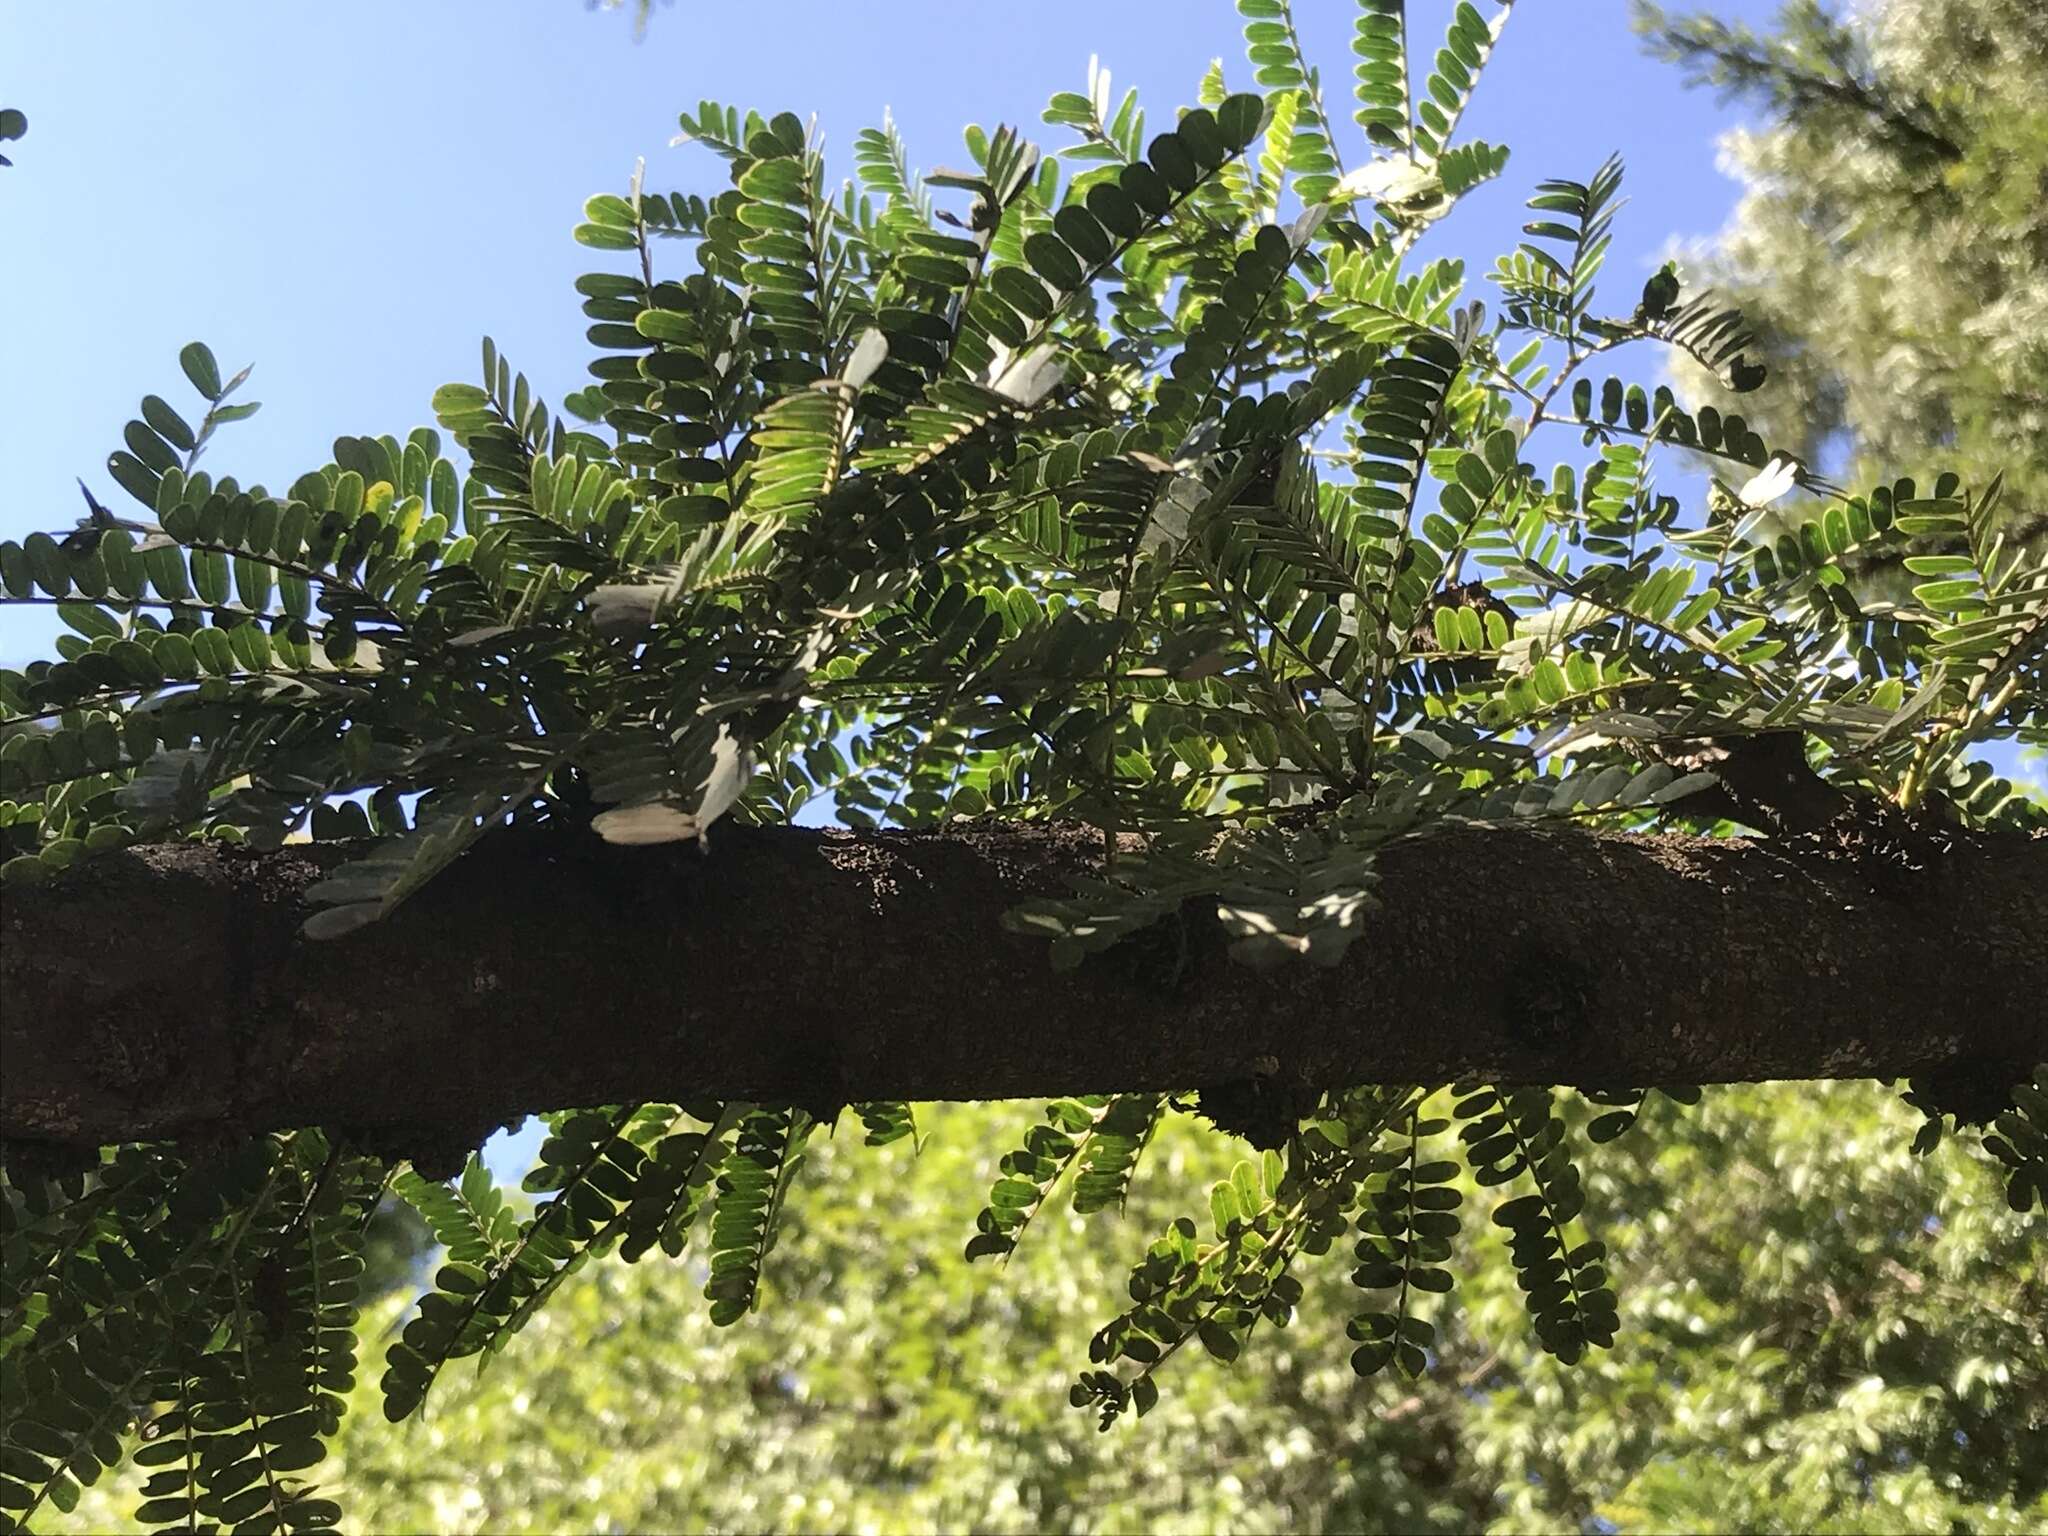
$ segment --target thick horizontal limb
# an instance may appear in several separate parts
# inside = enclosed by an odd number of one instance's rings
[[[830,1106],[846,1100],[987,1098],[1193,1087],[1261,1077],[1296,1086],[1487,1079],[1611,1086],[1795,1078],[1899,1077],[1979,1060],[1995,1071],[2048,1058],[2048,840],[1846,836],[1831,832],[1771,842],[1464,828],[1388,849],[1367,930],[1341,965],[1256,971],[1228,962],[1214,921],[1188,921],[1059,975],[1041,943],[1003,930],[1000,915],[1024,897],[1059,891],[1099,844],[1073,829],[1031,825],[929,834],[720,829],[710,848],[612,849],[587,834],[497,833],[385,922],[324,944],[299,937],[303,891],[351,850],[322,844],[265,853],[192,842],[113,853],[0,899],[0,1138],[81,1145],[176,1136],[210,1138],[311,1122],[350,1129],[372,1145],[467,1144],[525,1111],[624,1101],[739,1098]]]

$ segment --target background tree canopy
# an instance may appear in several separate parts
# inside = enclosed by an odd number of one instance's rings
[[[0,547],[0,589],[65,621],[56,659],[0,674],[8,1059],[0,1121],[0,1514],[260,1531],[362,1525],[1083,1526],[2029,1526],[2047,1499],[2039,1217],[2048,1189],[2048,814],[1982,754],[2041,740],[2048,586],[2016,471],[1818,465],[1825,442],[1741,413],[1781,354],[1820,378],[1821,341],[1766,335],[1680,270],[1603,286],[1624,167],[1534,182],[1523,240],[1480,282],[1426,241],[1468,191],[1507,174],[1508,149],[1458,132],[1513,3],[1459,4],[1420,38],[1398,0],[1360,0],[1349,102],[1326,90],[1283,0],[1241,0],[1251,88],[1216,67],[1165,128],[1099,73],[1049,103],[1050,154],[1008,127],[968,129],[966,166],[917,176],[888,125],[858,134],[843,185],[804,120],[699,102],[681,123],[729,172],[715,197],[629,185],[585,205],[591,380],[554,410],[487,340],[481,381],[436,392],[437,431],[348,438],[280,493],[199,466],[257,406],[199,342],[178,359],[198,407],[147,395],[106,469],[131,502]],[[1645,14],[1670,48],[1799,111],[1848,111],[1901,177],[1960,132],[1823,13],[1796,7],[1777,43]],[[394,1193],[439,1243],[425,1296],[366,1283]],[[521,1111],[548,1111],[527,1198],[497,1189],[472,1148]],[[1726,392],[1720,405],[1606,373],[1624,350],[1683,360]],[[1699,1090],[1764,1075],[1911,1077],[1905,1105],[1876,1088]],[[1723,479],[1703,507],[1658,489],[1659,455],[1702,455]],[[1169,1472],[1134,1480],[1103,1431],[1142,1415]],[[918,1103],[1044,1090],[1041,1116]],[[1943,374],[1948,421],[2012,382]],[[82,1491],[132,1456],[131,1496]],[[1970,38],[2037,46],[1988,11]]]
[[[2002,471],[2013,508],[2013,536],[2034,544],[2048,527],[2048,256],[2048,12],[2023,0],[1883,0],[1849,20],[1814,2],[1787,6],[1782,26],[1767,36],[1708,17],[1676,17],[1643,5],[1640,22],[1656,46],[1695,78],[1762,102],[1771,114],[1762,127],[1732,136],[1727,154],[1748,188],[1743,203],[1699,272],[1736,300],[1759,334],[1771,377],[1743,406],[1772,440],[1795,448],[1810,462],[1845,466],[1852,481],[1880,473],[1954,471],[1977,484]],[[1688,371],[1688,392],[1714,397],[1713,380]]]

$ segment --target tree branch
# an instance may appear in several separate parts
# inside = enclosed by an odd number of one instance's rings
[[[1758,95],[1782,117],[1795,120],[1808,109],[1831,107],[1865,121],[1876,134],[1948,164],[1964,158],[1964,148],[1940,126],[1938,112],[1923,96],[1899,96],[1877,70],[1860,35],[1817,5],[1808,4],[1800,14],[1783,17],[1779,34],[1762,38],[1749,28],[1706,15],[1668,16],[1659,6],[1638,0],[1635,25],[1657,55],[1689,70],[1688,83],[1718,86],[1724,98]]]
[[[1212,916],[1127,943],[1066,976],[1051,971],[1043,945],[1000,927],[1003,911],[1093,863],[1091,834],[1042,824],[922,835],[721,828],[710,849],[613,849],[582,833],[496,833],[387,921],[330,944],[299,938],[303,890],[354,850],[336,844],[263,853],[195,842],[112,853],[0,900],[0,1138],[84,1145],[325,1123],[395,1155],[475,1141],[523,1112],[600,1103],[734,1097],[833,1108],[842,1101],[1040,1096],[1265,1081],[1291,1087],[1482,1078],[1611,1086],[1780,1078],[1899,1077],[1973,1060],[1995,1073],[2048,1058],[2048,839],[1979,836],[1887,819],[1766,842],[1459,828],[1387,850],[1379,908],[1344,964],[1256,972],[1230,962]]]

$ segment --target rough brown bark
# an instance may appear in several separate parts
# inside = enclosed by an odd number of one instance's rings
[[[1214,923],[1197,921],[1056,975],[1041,943],[1002,930],[999,916],[1025,895],[1059,890],[1094,845],[1072,830],[1036,826],[923,835],[724,829],[709,849],[609,849],[587,835],[496,834],[387,921],[328,944],[300,939],[301,892],[348,852],[326,846],[257,853],[201,843],[110,854],[0,901],[0,1138],[82,1144],[327,1123],[399,1152],[466,1144],[522,1112],[602,1102],[736,1097],[826,1106],[845,1101],[1037,1096],[1257,1082],[1289,1087],[1477,1078],[1600,1085],[1908,1075],[1974,1061],[1995,1073],[2048,1056],[2048,839],[1961,840],[1908,827],[1756,842],[1466,829],[1391,848],[1382,859],[1381,906],[1342,965],[1255,972],[1227,961]]]

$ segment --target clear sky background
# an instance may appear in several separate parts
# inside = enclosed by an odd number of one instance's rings
[[[592,14],[575,0],[313,4],[0,0],[0,104],[25,110],[30,127],[0,174],[0,535],[68,527],[83,509],[73,478],[82,474],[110,507],[134,510],[103,467],[144,392],[194,405],[175,358],[184,342],[206,340],[226,371],[256,365],[243,397],[264,402],[256,418],[221,430],[206,467],[277,488],[327,461],[335,435],[397,433],[430,421],[434,387],[477,377],[479,338],[488,332],[551,401],[589,381],[575,275],[619,262],[569,238],[586,196],[624,190],[639,155],[651,189],[712,192],[726,184],[723,163],[697,146],[670,147],[680,107],[704,99],[819,116],[838,172],[854,134],[891,108],[918,165],[965,162],[961,126],[1015,121],[1048,148],[1065,140],[1039,118],[1053,90],[1082,90],[1091,52],[1140,95],[1157,132],[1218,56],[1236,87],[1251,81],[1231,0],[1043,0],[1016,6],[953,0],[757,0],[741,5],[685,0],[658,9],[638,46],[628,10]],[[1469,199],[1424,249],[1466,256],[1477,276],[1513,244],[1533,182],[1554,175],[1584,180],[1611,151],[1631,168],[1608,272],[1624,312],[1672,238],[1710,236],[1726,219],[1737,189],[1716,171],[1714,140],[1737,116],[1640,52],[1622,0],[1522,0],[1464,124],[1466,134],[1513,145],[1507,176]],[[1350,0],[1296,0],[1351,166],[1366,158],[1350,109]],[[48,609],[0,608],[0,663],[44,655],[55,626]],[[1408,11],[1417,36],[1439,31],[1450,0],[1413,0]],[[1718,14],[1767,20],[1774,0],[1713,0]],[[522,1164],[528,1139],[493,1160]]]

